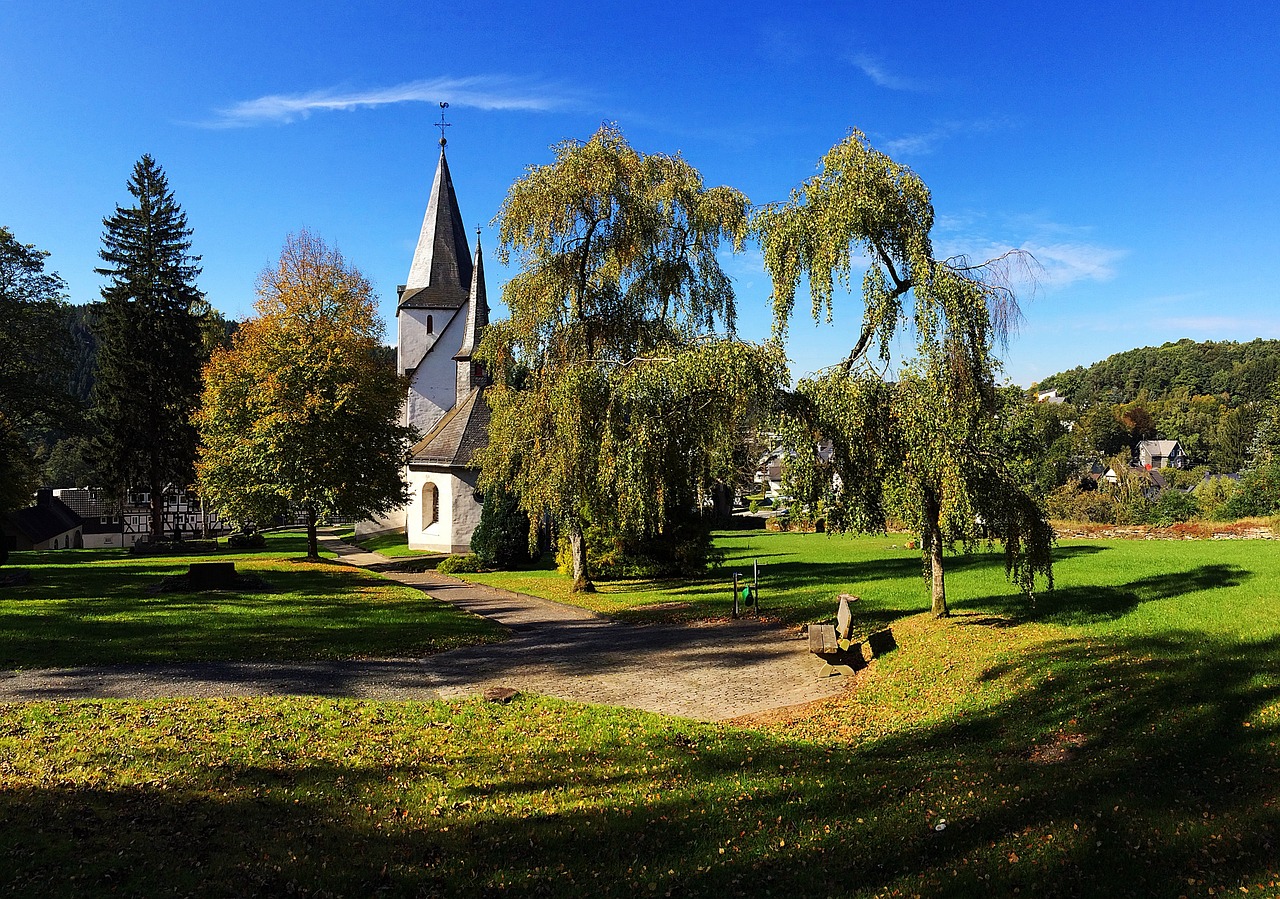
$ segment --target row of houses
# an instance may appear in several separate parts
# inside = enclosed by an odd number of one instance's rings
[[[1128,473],[1140,481],[1148,495],[1155,495],[1168,487],[1167,483],[1160,471],[1168,468],[1185,469],[1191,461],[1177,440],[1142,440],[1136,447],[1135,460]],[[786,458],[793,453],[787,447],[777,446],[758,460],[754,480],[758,491],[773,500],[780,497],[783,486],[783,470]],[[1100,465],[1095,465],[1089,473],[1093,479],[1115,485],[1125,473]],[[832,455],[832,447],[828,441],[818,446],[819,457],[828,462]],[[1040,399],[1055,402],[1054,398],[1044,394]]]
[[[132,492],[121,500],[95,488],[42,489],[37,492],[33,505],[4,515],[3,536],[10,551],[85,548],[129,548],[139,542],[150,539],[151,497],[148,492]],[[176,488],[166,491],[163,500],[163,531],[167,538],[183,539],[222,535],[232,530],[231,525],[192,492]]]

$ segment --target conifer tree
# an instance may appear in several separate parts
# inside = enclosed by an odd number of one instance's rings
[[[135,202],[104,219],[102,266],[94,271],[108,279],[96,323],[98,366],[93,391],[93,459],[105,486],[118,495],[131,488],[150,492],[152,541],[162,537],[163,494],[168,485],[185,486],[193,481],[196,435],[191,419],[199,399],[201,369],[204,359],[201,326],[209,308],[196,285],[200,257],[190,254],[192,231],[167,182],[165,173],[150,155],[145,155],[136,163],[127,187]]]

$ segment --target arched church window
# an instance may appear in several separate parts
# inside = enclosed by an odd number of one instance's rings
[[[433,316],[429,314],[426,319],[426,330],[428,334],[434,334],[433,323]]]
[[[429,482],[422,487],[422,527],[426,529],[439,521],[439,492],[437,486]]]

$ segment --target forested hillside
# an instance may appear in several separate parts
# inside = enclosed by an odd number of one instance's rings
[[[1055,389],[1076,406],[1085,407],[1098,403],[1115,404],[1134,402],[1145,389],[1148,398],[1159,399],[1184,388],[1188,396],[1207,395],[1225,396],[1227,404],[1233,407],[1268,399],[1280,373],[1280,340],[1264,340],[1259,338],[1247,343],[1182,340],[1157,347],[1144,347],[1116,354],[1086,368],[1081,366],[1046,378],[1036,386],[1040,391]]]

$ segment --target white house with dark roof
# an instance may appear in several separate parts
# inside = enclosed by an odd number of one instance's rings
[[[1138,443],[1138,462],[1143,468],[1158,469],[1169,467],[1180,468],[1186,467],[1189,461],[1178,440],[1143,440]]]
[[[489,318],[480,244],[477,236],[474,261],[467,241],[442,141],[438,166],[406,284],[399,288],[397,318],[399,371],[410,379],[404,412],[406,423],[425,435],[412,449],[406,473],[410,496],[409,505],[395,514],[397,528],[403,525],[410,548],[456,552],[468,552],[471,535],[480,518],[481,500],[475,489],[479,471],[473,460],[474,452],[488,442],[489,411],[484,399],[485,373],[472,357]]]

